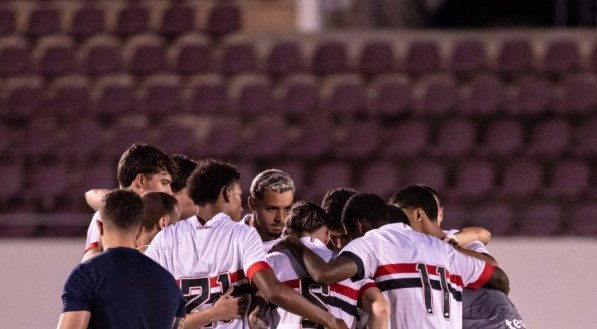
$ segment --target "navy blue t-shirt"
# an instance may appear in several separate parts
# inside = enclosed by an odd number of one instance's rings
[[[63,301],[63,312],[76,311],[91,311],[89,328],[140,328],[171,329],[176,317],[185,318],[185,302],[173,276],[153,260],[132,248],[119,247],[107,250],[100,255],[77,266],[71,273],[66,281],[62,297]]]
[[[463,329],[498,329],[527,328],[527,327],[515,306],[505,294],[501,291],[493,289],[480,288],[476,290],[463,289]]]

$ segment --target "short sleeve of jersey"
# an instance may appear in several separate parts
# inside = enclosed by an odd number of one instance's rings
[[[352,241],[346,246],[342,250],[339,256],[347,257],[354,261],[358,269],[357,273],[351,278],[352,281],[356,281],[373,277],[378,265],[377,256],[376,258],[375,252],[366,239],[366,237],[361,237]]]
[[[99,229],[97,225],[97,221],[99,218],[99,212],[95,212],[92,218],[87,231],[85,250],[86,251],[93,248],[97,247],[100,239],[100,234]]]
[[[452,271],[455,273],[459,273],[461,276],[463,286],[470,289],[476,289],[480,287],[488,281],[494,271],[494,267],[490,264],[476,258],[468,256],[459,252],[455,251],[452,253],[453,261],[452,260],[453,266],[456,266],[456,271]]]
[[[263,243],[257,232],[254,228],[248,228],[244,235],[244,238],[239,247],[241,255],[242,266],[247,278],[251,281],[254,274],[263,269],[270,268],[270,267],[265,258],[265,252],[263,247]]]
[[[489,254],[489,252],[485,245],[482,242],[478,241],[473,241],[464,246],[464,248],[470,250],[485,254]]]
[[[70,274],[65,284],[62,297],[63,303],[63,312],[78,311],[91,311],[91,306],[93,298],[93,290],[92,281],[90,277],[86,275],[84,269],[79,265]]]

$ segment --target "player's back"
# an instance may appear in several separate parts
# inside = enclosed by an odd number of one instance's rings
[[[328,310],[333,316],[343,319],[349,328],[356,328],[357,305],[360,294],[368,288],[375,286],[372,280],[366,279],[353,282],[349,279],[328,286],[315,283],[304,271],[294,258],[283,252],[272,252],[265,257],[279,280],[294,289],[316,305]],[[270,328],[289,329],[312,328],[322,327],[299,316],[279,308],[275,308],[271,313]],[[306,247],[313,251],[327,262],[336,255],[327,248],[325,244],[316,238],[304,237],[300,240]]]
[[[434,237],[420,233],[401,223],[385,225],[378,229],[369,231],[364,237],[354,240],[343,249],[341,254],[355,259],[361,276],[374,278],[379,288],[388,298],[390,305],[392,305],[391,328],[462,328],[462,291],[464,286],[476,287],[478,280],[487,280],[487,273],[492,267],[486,267],[485,262],[458,253],[453,248]]]
[[[220,213],[202,225],[195,216],[168,227],[158,233],[146,251],[146,255],[155,260],[167,269],[176,278],[184,296],[187,301],[187,314],[203,309],[209,308],[217,298],[231,286],[235,286],[235,293],[250,290],[249,280],[255,272],[265,267],[270,267],[264,262],[265,256],[261,242],[255,229],[232,221],[227,215]],[[231,322],[218,322],[216,326],[235,327],[243,327],[242,320],[235,320]]]

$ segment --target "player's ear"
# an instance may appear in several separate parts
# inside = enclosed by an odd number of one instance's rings
[[[222,188],[222,194],[226,203],[230,202],[230,188],[227,186]]]
[[[247,199],[247,203],[249,207],[251,210],[252,211],[256,210],[255,209],[255,204],[256,200],[253,196],[249,196]]]
[[[161,230],[165,227],[166,227],[169,221],[165,216],[163,216],[158,220],[158,224],[159,230]]]

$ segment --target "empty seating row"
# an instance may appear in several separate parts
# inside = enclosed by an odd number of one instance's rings
[[[165,36],[170,37],[194,31],[200,31],[210,36],[219,37],[236,31],[240,29],[242,13],[240,7],[234,2],[207,1],[203,0],[172,2],[149,0],[137,2],[126,2],[114,0],[89,2],[89,1],[8,1],[0,3],[0,35],[16,33],[31,37],[37,37],[57,33],[63,33],[83,38],[96,34],[108,32],[123,37],[146,32],[155,32]]]

